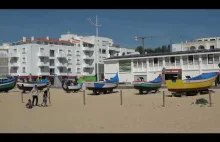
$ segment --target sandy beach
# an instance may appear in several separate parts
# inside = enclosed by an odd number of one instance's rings
[[[83,92],[73,93],[66,93],[61,89],[50,88],[51,104],[47,107],[35,107],[32,109],[26,109],[25,104],[31,96],[27,94],[22,95],[25,103],[21,103],[21,91],[17,89],[12,90],[7,93],[0,93],[0,110],[1,114],[0,119],[0,133],[219,133],[220,131],[220,100],[220,90],[213,90],[216,92],[212,94],[212,107],[209,107],[209,104],[204,106],[193,104],[199,98],[204,98],[209,100],[209,94],[183,97],[165,97],[165,107],[162,107],[163,99],[162,93],[164,90],[166,95],[172,94],[165,89],[160,89],[160,92],[155,94],[141,95],[137,95],[138,91],[131,89],[123,90],[123,104],[120,106],[120,91],[110,94],[96,96],[91,94],[91,91],[86,91],[86,105],[83,104]],[[39,98],[39,105],[42,101],[42,94]]]

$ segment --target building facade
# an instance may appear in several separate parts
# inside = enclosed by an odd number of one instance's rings
[[[52,39],[48,37],[44,38],[37,38],[33,37],[29,38],[23,37],[23,39],[10,45],[9,52],[9,61],[8,65],[9,73],[14,76],[19,75],[21,79],[22,77],[27,79],[30,75],[33,78],[40,76],[51,76],[55,74],[59,76],[80,76],[84,75],[86,76],[95,75],[96,71],[95,70],[95,61],[96,59],[94,47],[94,43],[91,39],[76,35],[67,33],[69,34],[61,35],[61,39]],[[108,57],[107,53],[99,54],[103,59]],[[130,53],[130,50],[127,52],[125,53]],[[109,41],[113,41],[110,38]],[[123,51],[119,50],[119,53]]]
[[[9,60],[8,62],[8,56],[9,44],[5,43],[1,46],[0,47],[0,76],[4,75],[8,75],[9,70],[8,72],[9,67],[8,69],[8,64]]]
[[[139,77],[143,77],[145,80],[149,81],[155,79],[159,74],[163,74],[163,69],[165,69],[166,74],[165,79],[167,79],[171,76],[177,76],[178,73],[181,77],[181,79],[186,79],[188,76],[193,77],[203,73],[215,71],[219,71],[218,65],[220,62],[220,49],[212,49],[214,50],[194,51],[182,51],[178,52],[162,53],[139,55],[129,55],[122,57],[112,57],[104,60],[105,74],[105,78],[109,79],[113,76],[118,72],[119,74],[119,78],[120,82],[131,82],[138,79]]]
[[[96,74],[96,68],[98,62],[99,66],[99,76],[105,75],[104,74],[104,64],[103,60],[110,57],[117,56],[128,55],[134,53],[136,53],[134,49],[122,48],[118,45],[114,44],[113,40],[109,38],[105,37],[87,36],[78,36],[74,34],[67,33],[67,34],[62,34],[60,40],[82,40],[93,44],[94,46],[95,47],[91,50],[84,50],[83,49],[82,54],[85,54],[87,56],[93,56],[93,58],[86,58],[88,59],[83,61],[86,62],[90,62],[94,63],[94,67],[93,65],[92,68],[86,68],[85,71],[93,72],[93,70]]]
[[[188,41],[184,42],[175,44],[172,44],[172,52],[182,51],[197,50],[201,50],[208,49],[206,50],[212,49],[210,50],[215,49],[219,49],[220,47],[220,37],[211,37],[209,38],[202,38],[187,42]]]

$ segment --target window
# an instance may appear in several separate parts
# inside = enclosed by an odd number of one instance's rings
[[[40,48],[40,52],[43,53],[44,52],[44,48]]]
[[[21,62],[25,63],[25,57],[23,57],[23,61]]]
[[[175,57],[170,57],[170,60],[171,64],[175,64]]]
[[[80,71],[80,68],[77,68],[77,73],[81,72]]]
[[[215,41],[215,39],[210,39],[210,41]]]
[[[142,61],[140,60],[138,60],[138,68],[142,68]]]
[[[202,64],[207,64],[207,55],[202,55]]]
[[[199,56],[198,55],[194,55],[194,65],[199,65]]]
[[[54,57],[55,55],[54,51],[55,52],[54,50],[50,50],[50,57]]]
[[[209,49],[214,49],[214,45],[213,45],[209,47],[211,48]]]
[[[176,66],[178,66],[180,65],[180,57],[178,55],[176,58],[175,56]]]
[[[189,55],[191,56],[188,56],[188,62],[191,66],[193,63],[193,55]]]
[[[219,62],[219,54],[214,54],[214,64],[218,64]]]
[[[22,48],[22,54],[25,54],[25,48]]]
[[[60,73],[63,73],[63,68],[61,68],[59,69]]]
[[[158,58],[154,58],[154,64],[158,64]]]
[[[137,60],[133,60],[133,67],[136,68],[137,68]]]
[[[153,67],[153,59],[149,59],[149,67]]]
[[[25,67],[22,68],[22,73],[26,73]]]
[[[169,57],[165,57],[165,66],[169,66],[169,62],[170,58]]]
[[[208,64],[213,64],[213,54],[208,54]]]
[[[163,66],[163,58],[159,58],[159,65],[160,67]]]
[[[146,60],[143,60],[143,68],[146,68],[147,67]]]
[[[68,68],[68,72],[71,73],[71,68]]]
[[[183,62],[183,65],[187,65],[187,56],[183,56],[182,58]]]

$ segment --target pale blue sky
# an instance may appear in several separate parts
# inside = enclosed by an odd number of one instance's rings
[[[61,34],[65,33],[69,31],[76,34],[83,35],[95,35],[95,27],[91,26],[87,20],[90,16],[93,21],[95,21],[95,15],[99,15],[99,20],[102,25],[99,31],[99,35],[109,37],[113,39],[115,43],[119,44],[124,47],[129,47],[134,48],[141,44],[141,42],[133,40],[135,36],[162,36],[171,37],[172,42],[180,42],[180,36],[183,36],[182,40],[191,40],[195,38],[215,36],[220,36],[220,10],[142,10],[91,10],[53,10],[55,9],[47,10],[42,10],[1,10],[0,13],[1,20],[0,25],[0,39],[9,42],[20,40],[23,36],[28,37],[32,36],[37,37],[44,37],[49,36],[52,38],[59,38]],[[146,47],[156,47],[164,44],[168,44],[170,40],[154,39],[150,39],[146,41]]]

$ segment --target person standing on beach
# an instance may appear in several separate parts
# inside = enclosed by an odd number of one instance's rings
[[[38,92],[39,94],[38,89],[36,84],[30,92],[32,95],[32,106],[34,106],[34,103],[36,99],[36,101],[35,105],[37,106],[38,104]]]

